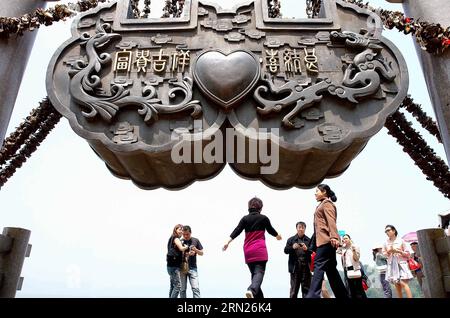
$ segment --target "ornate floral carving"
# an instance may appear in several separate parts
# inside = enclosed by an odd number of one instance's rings
[[[209,13],[205,8],[201,7],[199,7],[198,10],[198,16],[207,16]]]
[[[236,32],[231,32],[227,34],[224,37],[227,41],[232,42],[238,42],[243,41],[245,40],[245,36],[240,33]]]
[[[152,42],[153,42],[158,45],[160,44],[164,44],[168,43],[172,41],[172,38],[167,35],[160,34],[156,34],[158,35],[156,36],[151,37]]]
[[[274,38],[270,37],[272,38],[267,38],[266,42],[264,42],[264,46],[268,47],[269,48],[278,48],[284,45],[285,43],[279,40],[281,39],[278,38]]]
[[[370,38],[356,33],[343,31],[342,33],[336,32],[331,32],[331,40],[334,42],[342,42],[347,46],[360,51],[348,65],[344,72],[344,77],[341,83],[333,83],[330,79],[320,80],[314,84],[306,88],[301,87],[296,80],[292,80],[281,86],[276,87],[268,76],[263,77],[266,85],[259,86],[255,92],[254,96],[256,100],[262,107],[258,107],[258,114],[265,115],[275,112],[279,112],[286,107],[295,106],[282,120],[284,127],[289,128],[299,128],[293,123],[294,119],[298,114],[316,103],[321,101],[323,94],[326,93],[348,100],[353,103],[358,103],[358,99],[364,97],[372,95],[382,90],[381,83],[383,79],[388,82],[392,82],[397,75],[388,62],[380,55],[382,48],[379,44],[379,40]],[[263,98],[261,94],[269,92],[273,95],[288,94],[288,96],[280,100]],[[348,55],[344,55],[344,59],[348,60]]]
[[[131,125],[127,122],[122,122],[117,125],[117,127],[112,131],[114,134],[113,141],[117,144],[129,144],[134,143],[138,141],[138,136],[137,132],[139,128]]]
[[[210,18],[211,19],[206,19],[200,23],[203,27],[213,29],[219,32],[225,32],[233,30],[233,24],[231,20],[232,19],[216,19]]]
[[[244,34],[249,37],[249,38],[258,40],[265,36],[266,35],[265,32],[263,32],[256,30],[240,30],[240,32]]]
[[[171,87],[168,93],[168,99],[174,99],[179,93],[184,96],[183,101],[177,104],[163,104],[162,100],[157,97],[157,91],[154,86],[148,85],[143,88],[141,96],[134,96],[130,95],[130,90],[126,89],[127,83],[121,84],[114,82],[111,86],[111,95],[104,91],[101,86],[101,79],[99,75],[102,69],[107,65],[111,63],[111,56],[107,53],[98,53],[97,51],[108,44],[115,39],[121,39],[120,35],[105,31],[109,28],[109,24],[102,24],[97,29],[97,33],[92,36],[86,33],[81,35],[80,40],[85,47],[88,58],[87,63],[82,60],[78,60],[74,64],[70,74],[72,78],[70,84],[70,92],[75,101],[87,110],[82,112],[83,116],[89,119],[93,119],[98,115],[107,122],[111,122],[113,118],[120,109],[126,106],[134,106],[138,108],[138,113],[143,116],[146,123],[150,123],[152,119],[157,120],[159,114],[173,114],[186,111],[191,111],[191,115],[194,119],[201,114],[202,110],[200,103],[196,100],[192,100],[192,88],[193,84],[192,79],[186,76],[182,80],[172,79],[168,81]]]
[[[319,125],[318,130],[319,132],[323,138],[323,141],[327,143],[335,143],[341,140],[343,136],[344,133],[342,128],[334,124],[324,124],[320,126]]]
[[[301,117],[306,119],[307,120],[311,121],[315,121],[319,120],[324,117],[324,113],[319,109],[315,107],[313,107],[311,108],[306,110],[301,113]]]
[[[236,15],[232,21],[234,23],[238,24],[242,24],[246,23],[252,19],[249,16],[241,14],[238,15]]]

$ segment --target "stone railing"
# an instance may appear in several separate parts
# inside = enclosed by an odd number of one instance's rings
[[[31,250],[31,246],[28,242],[30,237],[31,232],[29,230],[18,228],[4,228],[3,232],[0,236],[0,298],[14,298],[17,290],[21,290],[23,281],[23,277],[20,276],[25,257],[29,257]]]
[[[418,239],[418,243],[420,254],[422,258],[424,278],[423,283],[423,291],[426,298],[450,298],[450,236],[446,235],[443,229],[425,229],[417,231]]]

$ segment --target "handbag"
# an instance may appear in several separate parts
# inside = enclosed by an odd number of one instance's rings
[[[370,288],[369,287],[368,281],[367,281],[364,279],[362,279],[362,286],[364,291],[366,291]]]
[[[347,270],[347,278],[349,279],[353,279],[360,278],[362,275],[360,270],[359,269],[357,270]]]
[[[180,272],[183,274],[187,274],[189,271],[189,262],[185,261],[183,261],[180,268]]]
[[[408,261],[408,265],[410,270],[412,271],[416,271],[420,269],[421,267],[420,263],[418,262],[413,258],[409,258]]]
[[[312,252],[311,256],[310,271],[313,272],[314,272],[314,262],[315,260],[316,252]]]

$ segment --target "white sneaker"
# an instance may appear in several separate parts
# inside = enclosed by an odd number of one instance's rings
[[[247,290],[245,294],[246,298],[254,298],[253,293],[249,290]]]

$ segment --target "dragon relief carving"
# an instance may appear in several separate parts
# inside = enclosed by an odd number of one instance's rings
[[[347,47],[359,51],[348,64],[344,72],[342,83],[334,83],[330,78],[322,79],[318,79],[315,84],[305,88],[296,80],[291,80],[280,86],[275,85],[271,79],[270,75],[264,74],[260,77],[266,84],[258,87],[254,93],[254,97],[261,106],[257,108],[257,112],[262,116],[274,113],[279,113],[284,109],[293,106],[295,107],[282,119],[283,126],[288,129],[300,128],[304,125],[295,125],[295,119],[298,114],[322,100],[323,94],[327,93],[349,101],[353,103],[358,103],[358,99],[372,95],[377,94],[383,98],[385,95],[382,85],[382,79],[388,82],[393,82],[397,75],[391,66],[391,63],[387,61],[381,56],[382,46],[380,46],[380,40],[368,37],[363,34],[359,34],[347,31],[341,32],[333,31],[330,37],[331,43],[343,44]],[[276,96],[282,94],[287,97],[277,100],[264,98],[262,95],[268,94]]]
[[[105,121],[110,123],[119,110],[126,106],[134,106],[138,107],[138,113],[144,117],[144,122],[149,123],[153,120],[158,120],[158,114],[173,114],[191,110],[190,117],[197,118],[202,114],[202,108],[199,101],[192,99],[193,95],[192,91],[193,81],[190,77],[186,76],[181,80],[174,78],[168,80],[169,85],[172,87],[167,93],[169,100],[175,98],[179,93],[183,94],[183,100],[177,104],[164,104],[158,96],[157,87],[150,85],[143,87],[141,96],[134,96],[130,94],[130,90],[126,88],[128,85],[113,83],[109,94],[102,89],[101,79],[99,75],[103,68],[110,64],[112,60],[110,54],[105,52],[99,54],[98,51],[106,46],[111,42],[115,40],[120,40],[122,36],[115,33],[111,33],[111,28],[109,24],[105,23],[99,23],[93,36],[87,33],[83,33],[79,39],[87,54],[87,61],[80,59],[74,62],[69,73],[71,78],[70,83],[70,94],[76,102],[88,110],[81,113],[88,119],[93,119],[98,115]]]

